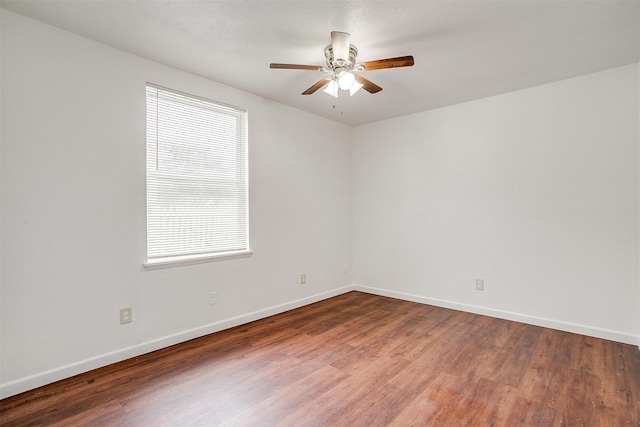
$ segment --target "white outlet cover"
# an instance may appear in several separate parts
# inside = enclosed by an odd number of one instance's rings
[[[133,319],[132,318],[132,308],[123,308],[125,309],[120,309],[120,324],[122,324],[131,323]]]

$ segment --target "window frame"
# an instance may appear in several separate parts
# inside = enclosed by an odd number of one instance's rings
[[[242,108],[203,97],[183,92],[147,82],[145,86],[145,200],[145,217],[146,231],[145,236],[146,260],[143,264],[144,268],[148,270],[204,263],[209,262],[245,258],[251,256],[253,252],[250,245],[249,184],[249,158],[248,135],[248,111]],[[171,94],[180,97],[184,97],[195,103],[205,103],[219,113],[225,110],[232,110],[238,117],[242,117],[241,121],[243,128],[238,133],[240,139],[236,139],[235,151],[237,152],[242,143],[244,152],[242,158],[236,156],[235,159],[243,162],[244,170],[244,209],[246,217],[244,221],[244,235],[243,242],[245,247],[237,250],[205,252],[183,255],[169,255],[149,258],[149,219],[149,193],[150,189],[149,180],[149,125],[147,121],[149,117],[148,96],[149,89],[153,89]]]

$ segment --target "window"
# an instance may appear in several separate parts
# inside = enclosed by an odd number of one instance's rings
[[[147,268],[178,263],[191,263],[219,257],[249,255],[248,224],[247,122],[247,112],[242,109],[174,91],[147,83],[146,97],[147,113],[147,242]]]

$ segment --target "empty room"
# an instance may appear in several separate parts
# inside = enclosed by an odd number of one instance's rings
[[[639,426],[640,415],[640,1],[187,1],[0,0],[0,426]]]

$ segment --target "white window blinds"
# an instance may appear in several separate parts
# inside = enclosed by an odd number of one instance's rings
[[[148,84],[146,100],[147,106],[147,254],[149,263],[201,258],[249,250],[248,233],[247,126],[247,114],[245,110]]]

